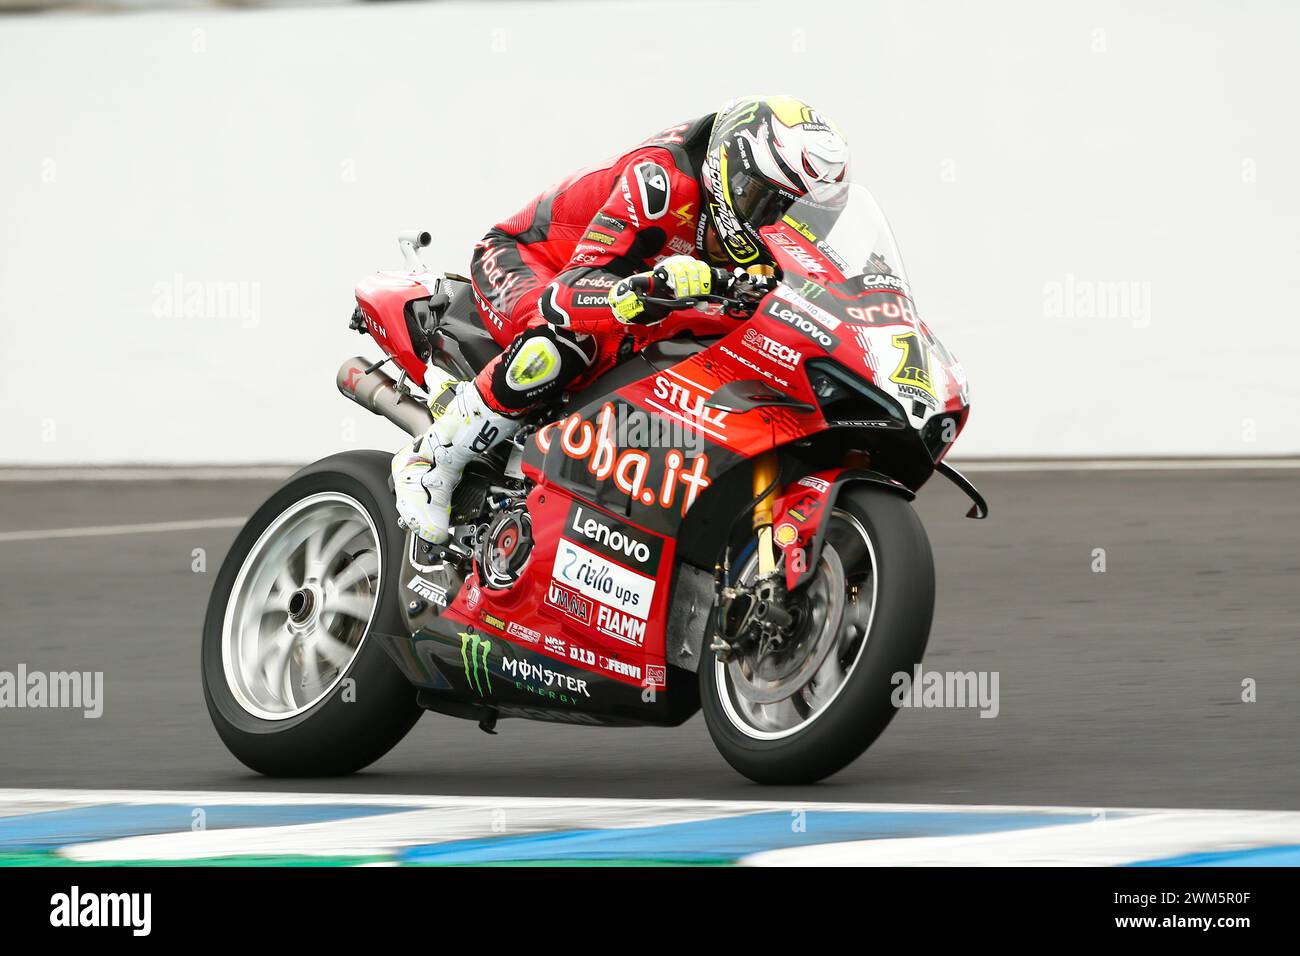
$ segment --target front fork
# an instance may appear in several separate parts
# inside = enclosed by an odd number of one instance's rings
[[[776,450],[770,450],[754,458],[752,480],[754,497],[760,498],[753,512],[753,526],[757,540],[758,576],[765,579],[776,570],[776,552],[772,533],[774,505],[781,490],[778,486],[779,460]]]
[[[773,539],[773,524],[775,505],[781,490],[778,485],[779,459],[776,451],[767,451],[753,460],[752,485],[756,503],[753,507],[752,522],[756,538],[757,576],[752,584],[737,589],[730,581],[730,559],[725,556],[715,571],[717,621],[711,648],[723,662],[730,660],[738,647],[737,642],[745,635],[753,632],[766,633],[789,625],[790,618],[784,607],[784,585],[776,579],[777,551]]]

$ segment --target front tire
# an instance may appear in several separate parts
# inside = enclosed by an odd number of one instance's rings
[[[935,588],[933,558],[925,530],[910,504],[893,492],[867,485],[853,485],[843,490],[828,521],[824,550],[812,581],[801,589],[816,609],[808,618],[824,628],[803,642],[789,641],[802,659],[769,664],[770,655],[723,663],[707,646],[699,670],[702,706],[709,732],[720,753],[738,772],[761,784],[815,783],[847,766],[872,744],[896,713],[891,701],[893,674],[911,671],[923,656],[932,620]],[[740,575],[753,574],[753,559]],[[833,591],[843,589],[843,599],[837,602]]]
[[[206,614],[202,644],[202,676],[207,706],[217,732],[232,754],[248,767],[268,776],[334,776],[352,773],[380,758],[401,740],[422,714],[412,688],[374,637],[376,633],[403,634],[401,582],[404,536],[400,533],[388,481],[390,457],[374,450],[333,455],[301,470],[262,505],[237,536],[219,571]]]

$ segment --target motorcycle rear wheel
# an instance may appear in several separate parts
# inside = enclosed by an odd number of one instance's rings
[[[883,731],[896,712],[891,700],[894,673],[910,673],[923,656],[932,620],[935,584],[932,552],[923,526],[909,503],[889,491],[859,484],[842,492],[829,519],[824,548],[812,580],[803,588],[811,632],[792,642],[785,660],[772,664],[770,653],[723,662],[706,646],[699,670],[702,707],[710,734],[721,755],[740,773],[762,784],[808,784],[832,775],[859,757]],[[741,567],[739,583],[753,577],[755,560]]]
[[[372,635],[403,632],[401,576],[403,543],[388,483],[390,457],[378,451],[353,451],[325,458],[298,472],[257,510],[236,538],[217,576],[204,623],[201,659],[205,699],[216,730],[232,754],[252,770],[271,776],[337,776],[355,772],[383,756],[404,737],[423,712],[415,703],[415,691]]]

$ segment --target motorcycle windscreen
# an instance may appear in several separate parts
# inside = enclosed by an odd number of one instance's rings
[[[888,221],[869,190],[857,182],[845,188],[840,208],[828,208],[824,203],[796,202],[785,215],[780,226],[797,233],[809,248],[824,257],[838,275],[814,272],[803,276],[805,296],[823,284],[848,320],[843,357],[853,362],[851,369],[897,400],[912,426],[922,430],[935,416],[964,409],[968,403],[966,377],[961,365],[919,316],[901,254]],[[763,236],[774,254],[788,251],[788,239],[775,230]],[[800,286],[787,274],[787,283]]]

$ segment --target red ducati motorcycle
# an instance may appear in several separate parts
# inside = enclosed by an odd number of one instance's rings
[[[720,753],[740,773],[764,783],[808,783],[834,773],[858,757],[893,718],[891,677],[920,663],[931,625],[935,586],[931,546],[910,501],[935,471],[956,483],[974,502],[968,516],[984,517],[988,508],[975,488],[943,460],[969,416],[963,369],[918,316],[888,224],[865,188],[852,186],[848,206],[828,230],[798,206],[762,234],[774,266],[716,276],[714,296],[651,302],[670,307],[682,334],[637,351],[589,387],[535,413],[507,446],[469,466],[453,500],[453,540],[436,547],[398,527],[387,451],[349,451],[309,464],[269,498],[239,533],[218,574],[205,621],[202,654],[205,695],[215,726],[232,753],[249,767],[269,775],[337,775],[359,770],[392,749],[425,711],[472,720],[490,734],[508,717],[597,725],[680,725],[699,710]],[[416,436],[430,425],[429,396],[449,379],[468,379],[500,351],[479,321],[470,284],[456,275],[434,276],[419,260],[427,232],[399,237],[407,270],[362,279],[352,323],[386,353],[382,360],[348,359],[336,377],[342,395]],[[736,322],[722,338],[691,337],[690,316],[721,311]]]

